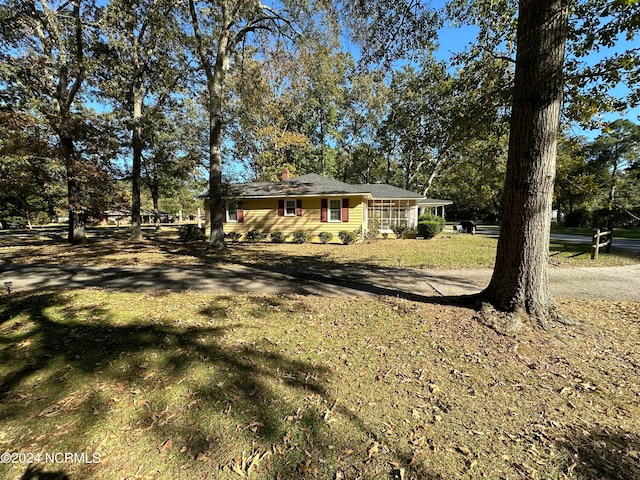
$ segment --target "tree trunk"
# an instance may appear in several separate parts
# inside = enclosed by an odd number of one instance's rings
[[[132,209],[131,214],[132,218],[131,231],[129,241],[138,242],[142,240],[142,235],[141,226],[142,222],[141,213],[141,175],[142,153],[143,146],[142,137],[142,113],[144,94],[142,81],[137,81],[133,89],[133,116],[132,147],[133,151],[132,166]]]
[[[60,135],[60,140],[64,156],[67,179],[67,195],[69,206],[68,241],[72,244],[80,244],[86,242],[86,215],[82,206],[83,205],[81,188],[80,175],[78,164],[77,153],[72,138],[65,135]]]
[[[209,47],[201,34],[194,0],[189,0],[189,9],[200,62],[207,79],[209,120],[209,184],[210,206],[210,225],[209,248],[225,249],[222,213],[222,160],[221,156],[222,134],[222,108],[224,96],[224,87],[225,75],[230,59],[229,30],[234,20],[230,15],[231,10],[226,2],[221,2],[223,14],[222,23],[222,29],[219,39],[214,64],[211,63],[208,51]]]
[[[157,232],[161,230],[161,225],[159,207],[159,190],[158,181],[155,177],[151,184],[150,189],[152,198],[154,214],[155,226],[155,231]]]
[[[228,32],[221,36],[212,76],[208,80],[210,133],[209,142],[209,155],[210,159],[209,174],[210,208],[210,215],[211,223],[210,227],[209,248],[220,249],[226,248],[224,237],[222,210],[223,206],[222,191],[222,158],[221,154],[222,136],[222,104],[223,106],[225,72],[229,61],[228,42]]]
[[[221,190],[222,184],[221,151],[221,142],[222,138],[221,129],[222,125],[221,112],[216,113],[213,109],[210,115],[210,157],[209,180],[210,202],[210,215],[211,221],[209,243],[210,248],[225,248],[222,212],[223,203]]]
[[[520,0],[517,39],[516,70],[507,167],[496,261],[493,278],[481,297],[499,309],[515,313],[536,321],[538,325],[545,327],[549,319],[558,318],[548,287],[548,256],[553,186],[554,186],[557,136],[562,98],[564,53],[570,0]]]

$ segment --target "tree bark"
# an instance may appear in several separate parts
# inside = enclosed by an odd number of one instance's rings
[[[161,230],[161,224],[159,206],[159,195],[160,197],[159,188],[159,182],[155,173],[154,174],[154,178],[150,185],[150,190],[152,198],[154,214],[155,230],[157,232]]]
[[[222,196],[222,158],[221,154],[222,136],[222,114],[223,92],[225,68],[224,64],[228,61],[226,47],[227,39],[223,36],[220,43],[213,75],[208,82],[208,86],[210,102],[209,115],[210,128],[209,149],[210,164],[209,170],[210,212],[211,224],[209,242],[209,247],[217,249],[225,248],[222,212],[223,201]]]
[[[69,205],[68,242],[74,245],[86,242],[86,214],[83,208],[82,188],[80,178],[81,174],[79,167],[77,155],[73,141],[71,137],[62,133],[59,135],[65,162],[65,166],[67,178],[67,196]],[[60,130],[62,131],[67,130],[68,126]]]
[[[498,309],[515,313],[535,321],[539,326],[546,327],[548,320],[558,318],[548,287],[548,256],[552,201],[555,174],[556,148],[563,88],[563,68],[570,0],[520,0],[517,39],[516,69],[507,168],[496,261],[492,280],[481,296]]]
[[[229,30],[234,19],[230,18],[230,8],[226,2],[222,1],[223,18],[214,63],[210,61],[207,45],[201,33],[194,0],[189,0],[189,7],[192,27],[194,31],[199,59],[207,80],[209,120],[209,184],[210,206],[210,225],[209,248],[222,249],[226,248],[224,236],[222,213],[222,159],[221,155],[222,135],[222,107],[223,103],[225,74],[230,60]]]
[[[131,214],[132,218],[131,231],[129,239],[131,241],[138,242],[142,240],[142,235],[141,226],[142,222],[141,213],[141,172],[143,143],[142,138],[142,113],[144,94],[143,80],[139,80],[134,84],[133,91],[133,116],[132,147],[133,151],[132,160],[132,210]]]

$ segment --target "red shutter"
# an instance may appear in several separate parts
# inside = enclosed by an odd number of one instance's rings
[[[222,222],[226,224],[227,216],[226,206],[223,202],[221,210],[222,218]]]
[[[301,216],[302,214],[302,201],[301,199],[297,199],[296,202],[296,216]]]
[[[321,199],[321,222],[328,222],[328,200],[326,199]]]
[[[342,201],[342,222],[348,222],[349,220],[349,199],[345,197]]]
[[[244,218],[243,203],[244,202],[240,201],[237,204],[237,220],[239,223],[244,222]]]
[[[284,200],[278,200],[278,216],[284,216]]]

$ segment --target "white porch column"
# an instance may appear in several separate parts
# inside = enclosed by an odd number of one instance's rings
[[[418,228],[417,227],[417,220],[419,216],[419,208],[416,203],[416,205],[412,206],[410,210],[410,224],[407,226],[412,229]]]

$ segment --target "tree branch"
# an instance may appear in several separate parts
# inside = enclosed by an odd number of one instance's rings
[[[80,6],[81,0],[75,0],[73,10],[73,14],[75,21],[75,43],[76,53],[75,51],[76,62],[78,66],[78,72],[72,85],[67,94],[65,101],[65,106],[68,111],[84,79],[85,68],[84,63],[84,57],[82,35],[82,21],[80,13]]]

